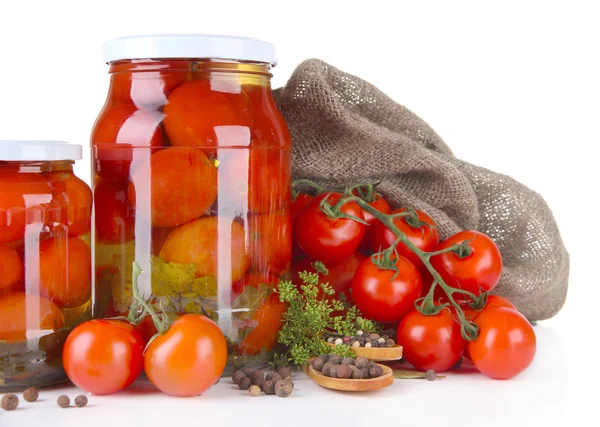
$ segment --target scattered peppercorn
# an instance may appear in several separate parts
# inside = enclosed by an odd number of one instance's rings
[[[62,408],[66,408],[70,406],[70,401],[69,397],[65,395],[62,395],[58,397],[57,402],[58,406],[59,406]]]
[[[429,381],[434,381],[437,377],[437,373],[432,369],[428,369],[425,374],[425,378]]]
[[[350,357],[344,357],[341,362],[342,365],[354,365],[355,363],[354,358]]]
[[[252,381],[246,375],[239,380],[238,385],[241,390],[248,390],[252,384]]]
[[[324,364],[322,368],[321,373],[326,376],[330,376],[331,375],[330,372],[331,368],[336,365],[334,365],[329,362],[328,362]]]
[[[382,370],[381,366],[376,366],[374,367],[370,367],[369,370],[369,377],[371,378],[375,378],[381,376],[383,373],[383,368]]]
[[[287,397],[291,394],[293,389],[293,386],[290,381],[280,380],[276,382],[275,387],[275,393],[280,397]]]
[[[274,395],[275,393],[275,386],[276,380],[267,379],[263,384],[263,392],[267,395]]]
[[[371,347],[376,348],[380,347],[379,346],[379,342],[377,341],[372,341],[371,343]]]
[[[322,369],[325,363],[323,359],[319,357],[314,359],[313,360],[311,363],[312,367],[317,371],[322,371]]]
[[[74,402],[77,407],[84,407],[86,406],[88,402],[88,398],[84,395],[80,395],[75,398]]]
[[[279,368],[278,371],[277,371],[281,377],[284,378],[291,377],[291,369],[289,366],[286,366]]]
[[[238,384],[241,378],[246,376],[243,371],[239,370],[232,375],[232,380],[234,384]]]
[[[361,369],[369,366],[369,359],[368,359],[365,357],[358,357],[357,359],[356,357],[355,363],[354,363],[356,367]]]
[[[252,385],[248,390],[250,396],[255,397],[259,396],[261,393],[261,388],[257,385]]]
[[[279,373],[275,372],[270,372],[266,375],[265,379],[267,380],[271,380],[276,381],[282,379],[281,375]]]
[[[265,379],[264,374],[262,371],[255,371],[251,377],[251,383],[260,387],[262,387],[264,383]]]
[[[23,397],[25,401],[30,402],[34,402],[38,400],[39,394],[38,390],[34,387],[33,387],[26,389],[23,394]]]
[[[254,369],[247,367],[246,368],[242,368],[244,369],[242,370],[244,374],[248,377],[250,377],[252,373],[253,371],[254,373]]]
[[[18,407],[19,401],[18,397],[14,394],[10,393],[5,395],[4,395],[1,400],[1,406],[3,410],[10,411],[14,410]]]
[[[336,373],[338,378],[343,379],[348,379],[351,377],[352,373],[352,369],[346,364],[342,364],[342,365],[337,366]]]
[[[343,339],[339,338],[337,338],[334,342],[334,343],[337,347],[337,345],[342,345],[344,343]]]
[[[342,358],[341,356],[334,354],[332,354],[327,362],[330,363],[333,365],[337,365],[341,364]]]

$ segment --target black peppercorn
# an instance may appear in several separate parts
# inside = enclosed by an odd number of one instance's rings
[[[237,371],[233,374],[232,379],[232,380],[234,384],[238,384],[241,378],[246,376],[243,371]]]
[[[80,395],[76,397],[74,402],[77,407],[84,407],[87,405],[88,401],[87,397],[84,395]]]
[[[69,397],[65,395],[62,395],[57,398],[57,403],[61,408],[65,408],[69,407],[70,403],[70,401]]]
[[[275,393],[275,386],[276,380],[267,379],[263,384],[263,392],[267,395],[274,395]]]
[[[267,380],[271,380],[276,381],[282,379],[281,375],[279,373],[275,372],[270,372],[266,375],[265,379]]]
[[[338,365],[341,364],[342,358],[342,357],[336,354],[332,354],[329,359],[328,362],[334,365]]]
[[[357,368],[365,368],[369,366],[369,359],[368,359],[365,357],[358,357],[357,359],[356,357],[355,363],[354,363]]]
[[[252,384],[252,381],[246,375],[239,380],[238,385],[241,390],[248,390]]]
[[[355,360],[351,357],[344,357],[341,362],[342,365],[353,365],[355,364]]]
[[[371,378],[375,378],[381,376],[383,373],[383,368],[382,370],[381,366],[376,366],[374,367],[370,367],[369,370],[369,375]]]
[[[283,378],[291,377],[291,369],[289,366],[285,366],[278,369],[278,371],[279,375]]]
[[[338,378],[343,379],[348,379],[350,378],[352,374],[352,369],[347,365],[342,364],[344,365],[341,365],[337,366],[336,373]]]
[[[34,402],[38,399],[39,395],[39,394],[38,390],[34,387],[33,387],[26,389],[23,394],[23,397],[25,401],[30,402]]]
[[[10,393],[3,396],[1,400],[1,406],[3,410],[10,411],[14,410],[18,407],[19,401],[18,397],[14,394]]]
[[[260,387],[262,387],[264,383],[265,379],[264,374],[261,370],[260,373],[261,374],[254,373],[251,378],[251,383]]]
[[[322,371],[322,369],[325,363],[323,359],[319,357],[312,360],[311,365],[316,371]]]
[[[380,343],[377,341],[372,341],[371,343],[371,347],[378,348],[376,347],[380,347]]]
[[[428,370],[427,370],[425,374],[425,378],[429,381],[433,381],[437,378],[437,374],[434,370],[430,369]]]
[[[326,376],[331,376],[330,371],[333,366],[335,366],[328,362],[324,364],[322,368],[321,373]]]
[[[292,392],[293,388],[292,384],[288,381],[282,380],[280,380],[276,382],[275,387],[275,393],[280,397],[288,397]]]

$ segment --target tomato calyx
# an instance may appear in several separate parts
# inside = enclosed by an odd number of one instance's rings
[[[362,199],[368,203],[372,203],[376,201],[381,195],[376,191],[376,187],[383,181],[381,179],[373,183],[361,183],[354,186],[349,189],[351,194],[355,194]]]
[[[310,180],[306,179],[299,179],[293,181],[292,186],[292,200],[295,200],[300,193],[303,192],[304,187],[309,187],[318,195],[325,192],[325,188],[318,184]]]
[[[397,263],[399,255],[396,248],[397,242],[394,242],[394,244],[385,250],[380,252],[374,253],[371,257],[371,262],[375,265],[382,270],[390,270],[395,272],[389,281],[391,282],[395,280],[400,273]]]
[[[333,220],[340,219],[347,219],[355,221],[368,226],[369,224],[363,219],[347,213],[343,212],[341,209],[345,204],[354,200],[359,200],[364,203],[366,203],[363,200],[354,196],[350,197],[346,197],[346,193],[332,206],[328,201],[329,197],[334,193],[330,192],[320,202],[320,208],[322,212],[326,214],[329,218]]]

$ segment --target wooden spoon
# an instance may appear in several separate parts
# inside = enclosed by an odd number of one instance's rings
[[[383,374],[377,378],[361,379],[343,379],[327,377],[312,367],[311,361],[309,361],[307,372],[309,377],[316,383],[321,386],[326,388],[344,391],[369,391],[387,387],[393,384],[394,379],[392,369],[384,365],[379,365],[383,370]]]

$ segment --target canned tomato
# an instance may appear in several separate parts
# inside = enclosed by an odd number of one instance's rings
[[[55,383],[66,379],[61,360],[62,345],[67,334],[74,326],[91,317],[91,274],[90,221],[92,205],[92,194],[88,185],[72,173],[74,161],[81,159],[81,146],[52,141],[0,141],[0,390],[18,389]]]
[[[95,124],[91,139],[94,175],[95,315],[99,317],[119,315],[128,312],[132,296],[132,262],[137,261],[145,272],[140,277],[140,291],[158,307],[172,314],[192,312],[207,314],[217,322],[229,340],[229,354],[266,360],[276,343],[284,306],[272,291],[279,280],[288,277],[292,254],[290,213],[291,141],[287,127],[275,104],[271,87],[271,69],[276,63],[273,46],[259,40],[236,37],[194,35],[129,37],[110,41],[104,45],[104,59],[109,65],[110,85],[106,102]]]

